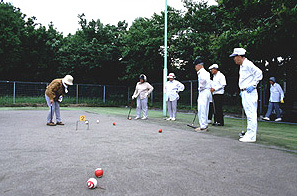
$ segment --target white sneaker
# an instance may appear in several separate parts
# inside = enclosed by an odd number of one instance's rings
[[[241,142],[245,142],[249,143],[256,142],[256,140],[251,140],[251,139],[247,137],[243,137],[238,140]]]
[[[172,118],[168,117],[170,118],[165,119],[168,121],[172,120]]]
[[[137,116],[138,117],[133,118],[136,120],[141,118]]]
[[[270,121],[270,118],[268,117],[264,117],[263,120]]]
[[[143,120],[146,120],[148,118],[144,116],[145,117],[140,118]]]
[[[209,125],[211,123],[213,122],[210,120],[207,121]]]
[[[175,118],[171,118],[172,122],[173,121],[177,120]]]
[[[279,118],[275,119],[276,122],[278,122],[282,120],[282,118]]]

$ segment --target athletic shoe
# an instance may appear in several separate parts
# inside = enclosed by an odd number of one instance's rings
[[[251,140],[251,139],[247,137],[243,137],[239,139],[240,142],[244,142],[249,143],[256,142],[256,140]]]
[[[143,117],[140,119],[145,120],[147,119],[147,117]]]
[[[61,122],[57,122],[56,125],[63,125],[65,124]]]
[[[172,122],[173,121],[177,120],[175,118],[171,118]]]
[[[212,121],[210,120],[209,120],[207,121],[209,125]]]
[[[172,120],[172,118],[168,117],[170,118],[165,119],[168,121]]]
[[[268,117],[264,117],[263,120],[270,121],[270,118]]]
[[[138,117],[133,118],[136,120],[141,118],[137,116]]]
[[[46,125],[51,126],[55,126],[57,125],[53,122],[49,122],[51,123],[47,123]]]
[[[225,126],[223,124],[219,123],[215,122],[217,123],[214,123],[211,125],[216,126]]]
[[[201,127],[195,129],[196,132],[201,132],[199,133],[204,132],[208,131],[208,127],[204,128],[199,128]]]
[[[282,118],[278,118],[274,120],[277,122],[282,121]]]

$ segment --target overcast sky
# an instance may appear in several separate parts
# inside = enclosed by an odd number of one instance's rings
[[[47,27],[52,20],[55,28],[60,32],[63,32],[65,37],[68,33],[74,34],[79,27],[78,22],[78,14],[84,13],[88,22],[92,19],[96,20],[99,19],[104,25],[108,24],[117,25],[118,21],[126,20],[130,26],[136,17],[146,17],[150,18],[154,13],[160,14],[165,8],[165,0],[6,0],[3,2],[11,2],[16,7],[20,8],[22,13],[27,15],[29,17],[35,16],[37,19],[36,23],[41,23],[42,25]],[[169,6],[179,10],[184,9],[181,0],[167,0]],[[210,5],[216,4],[215,0],[207,0]]]

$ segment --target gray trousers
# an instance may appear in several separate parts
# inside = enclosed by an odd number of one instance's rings
[[[46,95],[45,94],[46,101],[49,108],[47,119],[47,123],[50,123],[51,122],[51,118],[52,120],[55,112],[56,116],[56,122],[61,122],[60,109],[60,105],[58,101],[54,101],[52,107],[52,113],[51,110],[50,98]]]
[[[142,109],[143,117],[147,117],[147,112],[148,108],[147,104],[148,102],[148,98],[142,99],[141,100],[139,95],[137,98],[137,106],[136,111],[137,117],[141,117],[141,111]]]
[[[177,103],[177,99],[173,101],[167,101],[167,105],[168,113],[170,118],[176,118]]]

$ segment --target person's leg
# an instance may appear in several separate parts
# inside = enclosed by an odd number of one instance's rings
[[[213,115],[213,102],[211,102],[209,103],[209,107],[208,120],[210,120],[211,122]],[[216,122],[215,119],[214,121]]]
[[[256,90],[255,90],[250,93],[245,92],[247,91],[242,92],[242,104],[247,117],[247,131],[244,137],[242,138],[246,138],[253,141],[256,141],[257,125],[257,108],[258,94]]]
[[[173,117],[172,110],[172,102],[171,101],[167,101],[167,105],[169,118],[172,118]]]
[[[176,117],[177,109],[177,99],[173,101],[172,102],[172,116],[175,120]]]
[[[279,104],[280,103],[276,102],[272,104],[274,104],[274,106],[276,113],[276,118],[281,118],[280,110],[279,105]]]
[[[59,122],[61,122],[60,109],[60,103],[58,101],[54,101],[55,108],[56,120],[57,124]]]
[[[269,102],[268,107],[268,109],[265,115],[265,117],[269,118],[272,112],[273,108],[273,103],[271,102]]]
[[[220,125],[224,125],[223,112],[222,106],[223,100],[223,95],[221,94],[218,94],[214,95],[215,104],[215,108],[216,114],[215,113],[216,118],[216,122],[222,124]]]
[[[45,94],[46,101],[49,108],[48,114],[47,117],[47,123],[50,123],[52,119],[53,114],[53,110],[52,112],[51,109],[50,98],[46,95]]]
[[[209,99],[207,89],[203,91],[202,90],[199,94],[198,101],[198,117],[201,130],[207,128],[208,124],[207,122],[208,118],[209,103]]]
[[[135,118],[140,118],[141,116],[141,108],[140,97],[138,96],[136,101],[137,103],[136,111],[137,117]]]
[[[145,118],[147,118],[147,112],[148,108],[147,104],[148,102],[148,98],[143,99],[141,101],[141,105],[144,119]]]

